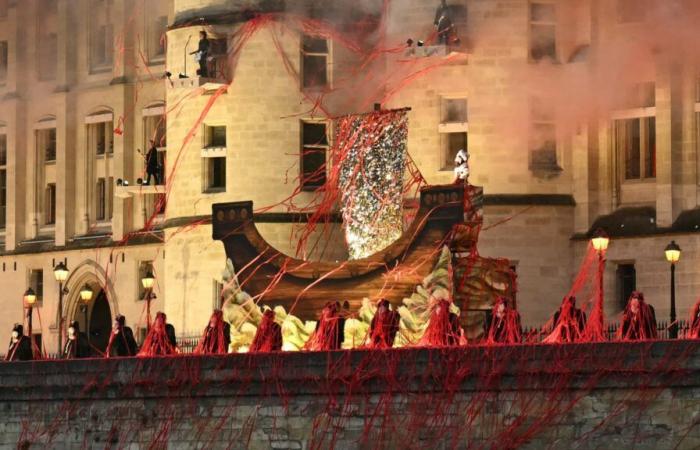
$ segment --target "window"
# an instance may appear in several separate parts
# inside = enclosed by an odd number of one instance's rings
[[[300,173],[302,190],[315,190],[325,185],[326,181],[326,165],[327,153],[329,145],[327,133],[327,127],[325,122],[302,122],[302,138],[301,161],[301,168]]]
[[[227,143],[226,136],[226,126],[206,126],[206,147],[215,147],[217,148],[226,147]]]
[[[626,307],[628,299],[631,294],[636,288],[636,271],[634,263],[627,263],[625,264],[618,264],[616,272],[617,307],[622,310]]]
[[[442,123],[465,123],[468,121],[467,112],[467,98],[442,98]]]
[[[655,117],[638,118],[615,120],[614,126],[615,143],[618,157],[621,163],[624,180],[654,179],[656,175],[656,150]]]
[[[98,178],[96,186],[96,220],[106,220],[106,186],[104,178]]]
[[[463,97],[459,98],[443,97],[441,100],[441,122],[438,128],[441,139],[441,170],[452,170],[454,167],[454,160],[457,154],[461,150],[468,151],[468,114],[467,99]]]
[[[167,30],[167,26],[168,20],[167,15],[161,15],[154,18],[148,31],[149,39],[149,47],[148,49],[150,60],[162,60],[166,54],[164,37]]]
[[[530,59],[533,61],[540,61],[544,59],[556,60],[556,7],[554,3],[531,2],[530,5]]]
[[[149,272],[154,273],[153,268],[153,261],[147,260],[145,261],[140,261],[138,265],[138,290],[139,294],[138,299],[141,300],[145,300],[146,294],[146,289],[144,288],[141,280],[146,276]]]
[[[37,139],[40,146],[41,146],[39,150],[44,150],[44,162],[55,162],[56,158],[56,131],[55,127],[50,129],[40,130],[37,131]]]
[[[646,0],[617,0],[617,21],[622,24],[644,22],[647,7]]]
[[[450,132],[448,133],[443,133],[441,137],[443,152],[442,151],[443,157],[441,168],[443,170],[452,170],[454,167],[454,160],[460,150],[464,150],[468,152],[468,134],[465,132]]]
[[[329,44],[327,40],[322,38],[304,35],[302,38],[302,88],[322,88],[328,86],[329,82],[328,72],[329,58]]]
[[[88,126],[88,137],[91,147],[93,148],[96,155],[113,154],[113,122],[111,121],[106,122],[90,123]]]
[[[91,0],[90,38],[90,66],[92,70],[99,69],[107,69],[112,65],[113,33],[113,27],[110,21],[113,13],[112,8],[113,0]]]
[[[531,171],[536,172],[556,172],[561,171],[557,161],[557,149],[556,128],[554,112],[550,106],[544,104],[537,99],[533,99],[531,104],[532,108],[531,114],[532,120],[530,134],[530,149],[529,166]]]
[[[44,284],[43,275],[43,269],[34,269],[30,270],[29,279],[29,285],[34,291],[36,295],[37,301],[40,302],[43,300],[43,288]]]
[[[205,182],[205,192],[221,192],[226,190],[226,157],[213,157],[209,158],[203,158],[206,167]]]
[[[166,116],[163,114],[144,116],[144,134],[145,138],[144,147],[144,156],[150,148],[150,140],[155,141],[155,144],[158,149],[158,155],[159,178],[160,184],[165,185],[166,152],[165,150],[167,145],[166,138]]]
[[[55,224],[56,220],[56,186],[53,182],[47,185],[45,197],[45,205],[46,209],[45,214],[45,224],[50,225]]]
[[[7,213],[7,171],[4,165],[0,167],[0,229],[6,229]]]
[[[7,41],[0,41],[0,83],[4,83],[7,77],[8,71],[8,45]]]
[[[7,162],[7,136],[4,134],[0,134],[0,166],[6,166]]]

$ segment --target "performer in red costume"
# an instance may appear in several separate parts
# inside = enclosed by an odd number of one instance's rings
[[[177,352],[175,333],[174,327],[168,323],[166,315],[162,312],[158,312],[140,351],[137,356],[153,356],[170,355]]]
[[[370,326],[369,341],[366,347],[373,348],[392,348],[399,327],[399,322],[400,318],[398,312],[391,310],[389,302],[385,299],[381,299],[377,304],[377,310],[371,322]]]
[[[329,302],[324,306],[314,332],[304,346],[304,350],[319,351],[337,350],[341,348],[344,340],[344,332],[345,318],[339,314],[340,306],[339,302]]]
[[[231,340],[230,333],[230,324],[223,320],[223,312],[216,308],[210,318],[209,324],[205,329],[203,335],[194,351],[195,354],[224,354],[228,353]]]
[[[689,321],[690,327],[687,337],[690,339],[700,339],[700,298],[698,300],[692,309]]]
[[[418,346],[451,346],[466,343],[462,331],[457,314],[450,312],[449,308],[451,303],[447,298],[438,298],[433,300],[433,304],[429,322],[424,334],[418,342]]]
[[[487,344],[516,344],[522,342],[522,333],[520,315],[515,309],[511,307],[507,298],[503,297],[498,297],[492,310],[491,316],[486,318],[484,330]]]
[[[645,302],[643,293],[635,290],[630,296],[629,300],[623,314],[620,328],[618,332],[618,339],[625,340],[634,340],[657,339],[657,327],[654,308]]]
[[[283,342],[281,326],[275,322],[275,312],[270,309],[264,310],[262,321],[258,327],[254,338],[249,350],[250,353],[281,351]]]
[[[551,333],[542,341],[546,343],[560,343],[575,342],[579,341],[585,327],[586,321],[586,315],[582,310],[576,307],[576,298],[573,296],[568,296],[564,298],[559,309],[554,315],[545,329],[552,329]]]

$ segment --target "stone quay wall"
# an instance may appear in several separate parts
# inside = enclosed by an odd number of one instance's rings
[[[664,341],[649,343],[619,343],[418,349],[366,350],[310,353],[240,354],[220,356],[189,356],[0,363],[0,448],[96,448],[349,449],[548,448],[687,449],[700,447],[700,345],[693,341]]]

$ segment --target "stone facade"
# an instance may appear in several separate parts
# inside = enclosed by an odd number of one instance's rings
[[[220,0],[52,0],[0,1],[0,41],[8,44],[7,74],[0,82],[0,133],[7,141],[5,251],[0,257],[0,282],[5,286],[0,331],[22,319],[22,294],[32,282],[32,270],[43,269],[44,298],[39,308],[42,338],[50,350],[56,338],[58,287],[51,274],[52,264],[65,259],[73,273],[64,307],[68,319],[77,318],[78,290],[85,282],[108,293],[111,314],[124,313],[133,324],[142,324],[138,282],[140,262],[152,260],[158,281],[154,308],[166,310],[180,334],[199,330],[218,301],[217,285],[224,262],[222,245],[211,240],[211,228],[207,221],[213,203],[248,200],[272,213],[288,213],[285,201],[298,187],[301,121],[322,119],[293,74],[301,72],[301,35],[292,27],[271,24],[254,33],[222,73],[234,82],[219,95],[224,80],[198,80],[192,56],[200,29],[206,29],[212,38],[228,39],[242,28],[234,19],[203,25],[194,18],[219,17],[237,11],[316,11],[311,1],[294,3]],[[361,85],[326,99],[332,116],[363,111],[385,96],[384,108],[410,107],[408,151],[429,184],[451,183],[448,132],[467,132],[473,184],[485,187],[485,227],[478,250],[484,255],[511,258],[519,276],[518,306],[528,327],[544,323],[569,288],[586,245],[586,234],[605,215],[633,208],[652,208],[652,229],[630,230],[618,242],[622,221],[607,228],[613,239],[608,256],[606,283],[607,312],[614,315],[620,308],[619,266],[635,264],[637,288],[646,290],[660,317],[667,317],[668,267],[663,258],[665,242],[675,239],[684,250],[678,269],[677,306],[681,318],[694,302],[700,281],[695,275],[697,227],[677,225],[680,218],[697,210],[698,197],[696,74],[691,65],[671,62],[661,54],[621,54],[642,62],[617,79],[609,74],[618,41],[631,41],[646,29],[644,17],[621,9],[618,0],[546,1],[544,9],[527,0],[454,0],[461,43],[455,58],[382,55],[371,71],[379,81],[392,75],[396,86],[409,76],[411,81],[394,93],[389,85],[374,97]],[[144,173],[138,149],[144,150],[153,125],[147,118],[167,112],[166,164],[168,203],[165,213],[154,217],[156,228],[139,234],[154,211],[154,193],[109,186],[119,178],[134,181]],[[627,179],[617,133],[621,120],[638,119],[644,124],[654,117],[655,178]],[[429,40],[437,1],[395,0],[387,12],[386,29],[388,46],[401,45],[408,38]],[[208,127],[225,126],[226,186],[225,190],[207,188]],[[333,41],[330,45],[329,77],[339,90],[345,75],[362,59]],[[269,243],[291,255],[297,249],[288,223],[256,220]],[[92,122],[109,119],[123,134],[113,135],[113,154],[95,157]],[[537,27],[553,28],[555,65],[546,58],[533,60],[532,43]],[[652,88],[653,102],[622,107],[610,100],[630,86]],[[331,243],[303,256],[341,261],[347,255],[336,223]],[[95,180],[106,179],[105,207],[113,209],[112,218],[99,219]],[[55,129],[56,161],[47,163],[40,130]],[[451,100],[464,101],[468,114],[457,123],[444,117]],[[348,11],[376,12],[381,2],[363,1]],[[55,221],[48,220],[49,185],[55,185]],[[554,131],[555,146],[543,146],[540,130]],[[54,41],[57,59],[50,64],[41,52]],[[157,51],[164,25],[169,25],[166,52]],[[313,195],[305,191],[295,198],[295,205],[305,205]],[[427,64],[436,67],[412,78],[412,73]],[[544,165],[535,151],[545,149]],[[554,115],[538,112],[542,105]],[[328,21],[343,21],[339,13]]]

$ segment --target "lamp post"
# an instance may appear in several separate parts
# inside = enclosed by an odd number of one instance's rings
[[[87,283],[86,283],[79,293],[82,301],[81,309],[84,314],[85,330],[89,345],[90,339],[88,318],[88,307],[89,303],[93,296],[93,292]]]
[[[145,290],[144,294],[147,307],[147,332],[150,331],[151,320],[150,309],[150,304],[153,297],[152,293],[152,289],[155,281],[155,278],[151,270],[149,269],[146,274],[141,280],[143,286]]]
[[[25,292],[23,296],[24,303],[27,308],[28,330],[28,334],[31,341],[32,337],[32,325],[33,307],[36,301],[36,295],[33,289],[30,286]]]
[[[678,338],[678,326],[676,322],[675,288],[675,264],[679,261],[681,253],[680,247],[672,240],[670,244],[665,249],[665,255],[667,260],[671,265],[670,297],[670,320],[671,326],[669,330],[669,338],[674,339]]]
[[[59,328],[58,339],[58,348],[57,353],[59,356],[62,352],[62,338],[64,330],[63,325],[63,302],[64,290],[63,283],[68,279],[69,270],[64,262],[59,262],[54,268],[54,274],[55,278],[59,283],[59,291],[58,314],[58,324]]]
[[[603,312],[604,304],[604,276],[605,258],[604,256],[609,244],[609,238],[603,230],[598,229],[591,240],[591,244],[598,256],[598,295],[585,329],[584,334],[587,339],[593,341],[601,341],[606,340],[604,329],[604,316]]]

